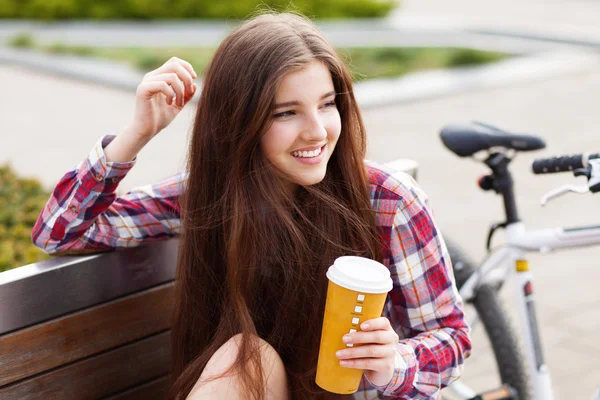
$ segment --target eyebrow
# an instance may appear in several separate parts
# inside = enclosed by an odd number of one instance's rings
[[[274,109],[276,109],[291,106],[296,106],[301,105],[301,102],[297,101],[288,101],[290,102],[286,102],[275,104]],[[321,96],[320,99],[321,100],[336,94],[335,90],[327,93]]]

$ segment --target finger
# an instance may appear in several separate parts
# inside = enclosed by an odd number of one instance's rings
[[[377,371],[381,371],[385,370],[389,368],[389,361],[385,358],[365,358],[361,359],[341,360],[340,365],[346,368],[360,369],[367,370]]]
[[[140,84],[139,89],[146,93],[150,97],[156,94],[161,93],[166,96],[167,104],[171,105],[175,99],[176,94],[171,86],[167,82],[163,81],[145,81]]]
[[[185,90],[183,82],[181,81],[176,73],[170,72],[172,73],[167,73],[154,76],[147,78],[148,81],[164,81],[170,85],[175,93],[177,98],[177,103],[180,107],[184,105]]]
[[[178,61],[182,61],[177,59],[173,59],[167,66],[167,72],[175,72],[181,81],[185,84],[186,90],[189,94],[192,90],[193,84],[194,84],[193,79],[194,79],[192,74]]]
[[[197,74],[190,63],[177,57],[172,57],[158,68],[147,73],[146,76],[151,76],[160,74],[166,72],[170,65],[174,63],[177,63],[182,65],[184,69],[186,69],[195,80],[197,78]]]
[[[192,86],[192,91],[190,92],[186,92],[185,103],[189,102],[193,97],[197,89],[197,85],[194,83]]]
[[[190,63],[184,60],[177,57],[172,57],[170,61],[175,61],[182,65],[190,74],[195,80],[197,78],[197,74],[194,69]]]
[[[192,66],[188,64],[190,63],[183,64],[183,60],[173,57],[159,68],[147,74],[146,73],[146,77],[153,77],[167,73],[175,73],[179,78],[185,85],[188,92],[192,92],[193,79],[197,76],[193,69],[189,70]]]
[[[345,349],[337,351],[336,355],[339,360],[345,359],[376,358],[380,358],[389,357],[395,355],[395,349],[390,346],[382,345],[367,345],[363,346],[360,346],[349,349]]]
[[[392,329],[391,323],[390,322],[388,318],[384,317],[380,317],[374,319],[368,320],[362,323],[361,326],[361,330],[364,331],[369,331],[381,329]]]
[[[356,332],[349,334],[343,335],[342,341],[347,344],[356,344],[360,343],[371,344],[384,344],[397,343],[399,338],[396,333],[392,330],[377,330],[375,331],[362,331]]]

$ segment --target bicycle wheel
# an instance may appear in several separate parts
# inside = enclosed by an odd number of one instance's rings
[[[480,321],[484,328],[489,345],[473,351],[492,349],[497,370],[497,382],[493,383],[491,387],[473,389],[467,379],[458,381],[454,391],[458,391],[465,399],[487,390],[496,388],[506,383],[517,391],[519,400],[527,400],[531,399],[528,377],[518,340],[509,318],[499,298],[498,288],[483,283],[477,290],[473,298],[465,302],[465,311],[469,320],[473,320],[472,329],[473,333],[477,333],[477,321]],[[459,290],[476,269],[475,264],[459,246],[446,238],[446,242],[453,265],[456,282]],[[465,373],[469,367],[469,360],[466,360]],[[442,394],[444,398],[453,398],[446,394]],[[447,389],[448,393],[453,391]],[[485,356],[489,359],[489,355]]]

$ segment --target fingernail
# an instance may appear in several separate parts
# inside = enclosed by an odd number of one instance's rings
[[[351,341],[351,337],[348,335],[344,335],[342,339],[344,343],[349,343]]]
[[[361,325],[361,329],[365,330],[369,328],[369,325],[366,323],[364,323]]]
[[[340,363],[341,366],[348,366],[349,364],[349,362],[344,360],[341,360]]]
[[[342,358],[343,352],[344,351],[339,350],[341,351],[337,351],[336,353],[336,357],[340,358],[341,356]]]

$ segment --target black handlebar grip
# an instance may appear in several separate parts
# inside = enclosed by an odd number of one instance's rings
[[[578,155],[555,157],[535,160],[532,165],[533,173],[538,174],[565,172],[572,171],[572,170],[584,167],[584,155],[578,153]],[[600,158],[600,153],[596,153],[588,156],[587,159],[595,159]]]
[[[554,173],[571,171],[578,168],[583,168],[583,155],[579,154],[578,155],[557,157],[538,159],[533,162],[532,169],[535,174]]]

